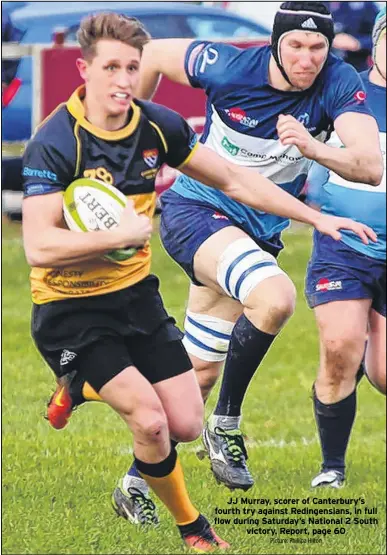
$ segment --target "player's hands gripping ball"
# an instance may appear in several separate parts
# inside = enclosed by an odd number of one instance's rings
[[[145,216],[138,216],[134,210],[133,205],[119,190],[112,186],[95,179],[83,178],[74,181],[66,190],[63,197],[63,210],[66,223],[70,230],[82,232],[103,230],[108,231],[119,227],[124,237],[128,237],[128,248],[114,250],[103,257],[113,262],[119,262],[127,260],[136,254],[137,250],[143,246],[150,238],[152,228],[150,220]]]

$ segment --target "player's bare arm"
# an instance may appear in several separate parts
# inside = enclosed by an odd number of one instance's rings
[[[302,124],[290,115],[281,115],[278,120],[277,128],[282,144],[287,145],[295,145],[304,156],[332,170],[345,179],[355,182],[367,183],[374,186],[380,185],[383,173],[383,162],[380,150],[377,123],[370,115],[347,112],[339,116],[335,121],[335,129],[345,147],[340,149],[326,145],[315,139]]]
[[[359,235],[364,243],[368,245],[368,240],[377,241],[375,233],[369,227],[346,218],[341,218],[324,215],[310,208],[263,176],[247,168],[235,165],[227,162],[207,147],[198,144],[192,158],[181,168],[182,172],[207,185],[220,189],[232,199],[260,210],[312,225],[321,232],[329,235],[340,241],[341,235],[338,229],[348,229]]]
[[[136,96],[141,99],[150,100],[155,93],[162,74],[179,84],[190,85],[184,69],[184,62],[187,49],[193,41],[192,39],[161,39],[150,41],[144,48],[141,61],[140,81],[136,91]]]
[[[64,222],[62,204],[63,196],[61,192],[42,196],[35,196],[24,199],[23,204],[23,237],[25,250],[28,263],[32,266],[41,267],[61,267],[81,262],[95,259],[113,250],[129,246],[143,246],[150,237],[152,229],[151,221],[145,216],[136,214],[130,201],[124,210],[120,225],[115,230],[80,233],[68,230]]]

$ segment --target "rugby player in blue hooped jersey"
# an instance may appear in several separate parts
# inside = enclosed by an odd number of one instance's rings
[[[379,391],[386,394],[386,174],[378,187],[346,180],[318,164],[313,164],[308,180],[314,189],[324,187],[321,197],[321,209],[323,213],[350,217],[367,223],[378,233],[378,242],[367,246],[358,242],[353,234],[343,233],[341,242],[334,242],[316,232],[314,238],[314,246],[306,277],[306,294],[309,304],[314,310],[319,330],[321,351],[319,373],[313,389],[314,412],[321,442],[323,460],[321,472],[312,480],[312,486],[327,486],[338,488],[345,483],[345,455],[356,412],[356,374],[365,350],[367,333],[368,337],[364,366],[367,376]],[[373,68],[361,74],[369,104],[378,122],[381,149],[383,153],[385,170],[386,140],[386,8],[377,17],[373,33]],[[338,136],[335,132],[329,143],[337,147],[343,146]]]
[[[77,32],[83,56],[76,61],[83,84],[41,124],[28,144],[24,156],[23,242],[27,259],[32,268],[30,277],[33,303],[32,335],[39,351],[58,378],[59,387],[50,404],[48,414],[52,421],[55,407],[63,413],[71,407],[66,383],[75,375],[82,380],[120,415],[132,432],[137,476],[142,483],[148,483],[170,512],[186,545],[202,552],[230,546],[220,539],[189,499],[174,441],[191,441],[200,435],[203,423],[203,402],[191,362],[181,341],[183,335],[165,311],[158,289],[158,279],[150,274],[151,252],[148,242],[156,199],[154,184],[159,167],[165,162],[210,185],[220,187],[227,195],[249,205],[305,221],[338,240],[341,228],[352,229],[366,241],[377,238],[371,229],[351,220],[323,215],[300,203],[263,176],[229,163],[196,141],[196,135],[180,115],[162,106],[133,99],[140,73],[141,52],[150,37],[137,20],[113,13],[100,13],[83,19]],[[66,228],[63,218],[63,193],[74,179],[94,176],[118,189],[131,199],[118,226],[108,231],[77,233]],[[131,517],[142,523],[156,523],[154,503],[134,486],[129,493],[132,506],[140,509]],[[129,245],[138,247],[138,252],[128,259],[115,264],[103,256],[111,251]]]
[[[201,141],[225,159],[259,172],[293,195],[299,196],[312,161],[317,161],[347,180],[379,185],[383,172],[377,125],[364,99],[364,85],[354,69],[330,53],[334,33],[332,16],[322,2],[284,2],[276,15],[270,47],[240,49],[227,44],[175,39],[150,41],[144,51],[139,97],[150,98],[154,92],[161,74],[179,83],[203,88],[207,95],[207,118]],[[280,235],[290,222],[286,219],[255,210],[186,176],[180,176],[172,187],[162,196],[161,239],[168,253],[186,272],[191,279],[184,342],[195,368],[204,399],[209,395],[225,360],[223,379],[217,404],[203,432],[203,437],[215,477],[230,488],[249,489],[254,482],[246,463],[247,455],[240,429],[242,401],[252,378],[274,340],[294,311],[296,294],[293,283],[277,263],[276,258],[282,247]],[[334,128],[346,148],[338,149],[325,144]]]

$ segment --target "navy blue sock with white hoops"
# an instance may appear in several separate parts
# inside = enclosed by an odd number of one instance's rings
[[[244,397],[252,378],[276,336],[258,330],[243,314],[236,323],[232,333],[228,354],[226,360],[221,388],[217,405],[214,411],[214,415],[231,416],[239,416],[241,412],[241,407]]]

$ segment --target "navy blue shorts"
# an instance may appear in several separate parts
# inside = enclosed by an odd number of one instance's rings
[[[361,299],[372,299],[372,308],[382,316],[386,317],[386,265],[385,261],[372,258],[356,251],[341,241],[335,241],[330,237],[315,231],[313,251],[307,270],[305,294],[310,308],[331,302],[337,301]]]
[[[208,204],[186,198],[168,189],[160,198],[161,206],[160,236],[164,247],[173,260],[178,263],[195,285],[202,286],[200,282],[195,279],[193,266],[194,257],[200,246],[211,236],[222,229],[231,226],[239,228],[252,238],[259,247],[276,257],[282,249],[283,245],[278,234],[271,238],[270,243],[260,241],[246,232],[243,227]]]

